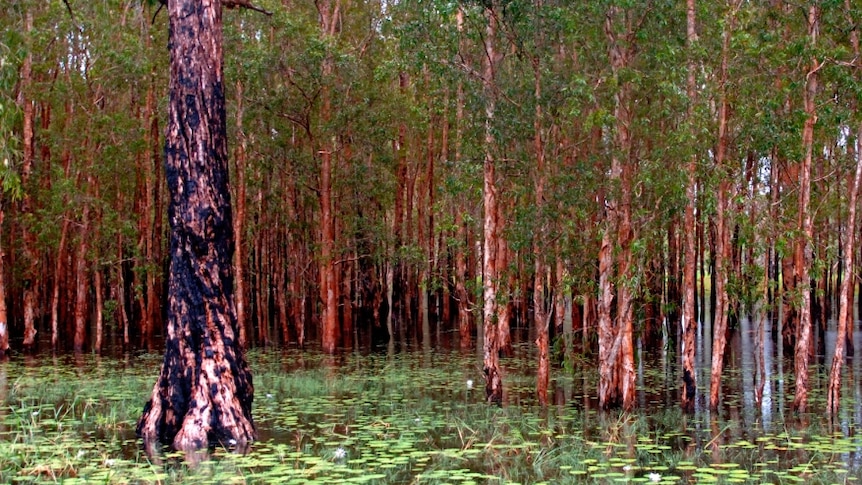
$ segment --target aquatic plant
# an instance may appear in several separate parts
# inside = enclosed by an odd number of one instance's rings
[[[351,355],[336,363],[313,352],[249,352],[259,390],[253,413],[262,438],[245,456],[220,447],[193,461],[183,454],[166,452],[155,459],[148,458],[132,431],[153,377],[158,371],[158,359],[146,355],[126,360],[86,358],[82,361],[11,361],[3,364],[10,378],[0,412],[0,482],[33,483],[332,483],[663,483],[845,482],[862,478],[858,453],[862,441],[848,432],[827,429],[813,414],[807,427],[792,421],[742,421],[739,416],[682,415],[676,406],[663,406],[660,401],[638,414],[598,412],[585,394],[594,380],[585,374],[561,375],[551,384],[568,398],[544,409],[537,405],[528,379],[534,369],[519,358],[501,360],[509,384],[503,406],[488,406],[480,393],[466,391],[463,384],[476,376],[475,356],[449,352]],[[656,374],[640,389],[645,401],[661,394],[666,385]],[[854,415],[847,414],[848,426],[857,426]],[[821,402],[820,395],[815,393],[811,402]]]

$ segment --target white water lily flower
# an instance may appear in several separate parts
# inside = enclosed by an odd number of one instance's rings
[[[662,477],[659,473],[651,472],[653,473],[649,473],[648,477],[651,482],[657,482],[661,481]]]
[[[339,460],[345,458],[346,456],[346,451],[343,447],[338,447],[334,452],[334,458]]]
[[[471,379],[467,379],[466,384],[467,389],[469,390],[473,389],[473,380]]]
[[[114,459],[106,459],[104,462],[105,466],[110,467],[111,467],[114,465],[115,461]]]

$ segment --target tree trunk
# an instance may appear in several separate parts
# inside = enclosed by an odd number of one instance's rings
[[[549,348],[549,327],[551,318],[545,293],[545,279],[548,273],[545,258],[547,229],[544,216],[545,161],[544,146],[542,135],[541,78],[540,60],[537,54],[532,58],[534,77],[534,99],[536,103],[534,118],[534,155],[536,160],[535,191],[534,208],[536,215],[534,220],[538,221],[538,226],[534,236],[533,247],[535,262],[535,268],[533,290],[534,322],[538,355],[537,378],[537,397],[541,406],[548,406],[548,388],[550,377]],[[536,7],[541,7],[541,0],[537,0]]]
[[[123,264],[124,255],[123,248],[123,237],[121,232],[117,232],[117,237],[116,292],[116,296],[118,307],[118,324],[122,327],[123,349],[128,350],[130,345],[129,326],[129,318],[126,309],[126,301],[125,278]],[[55,297],[59,298],[59,289]]]
[[[483,174],[484,223],[483,238],[484,242],[482,271],[483,275],[483,366],[486,382],[486,398],[488,402],[497,403],[502,402],[502,379],[499,363],[500,340],[497,325],[498,313],[497,309],[498,263],[499,237],[497,223],[498,209],[495,164],[493,149],[495,143],[493,125],[495,113],[494,72],[499,57],[496,51],[497,15],[492,6],[487,8],[485,14],[487,22],[483,61],[483,93],[485,97],[484,163]]]
[[[321,214],[321,243],[320,288],[321,299],[323,303],[322,322],[322,347],[325,353],[335,353],[339,340],[337,283],[334,256],[335,234],[335,224],[332,205],[332,157],[334,149],[330,144],[328,134],[323,134],[325,141],[318,151],[321,160],[319,198]],[[340,13],[340,2],[336,1],[333,7],[331,0],[323,0],[318,3],[322,33],[327,38],[334,36]],[[329,123],[331,116],[331,95],[326,85],[321,94],[321,118],[324,124]],[[328,52],[323,62],[322,72],[324,83],[328,83],[334,72],[334,53]]]
[[[612,186],[619,186],[606,195],[607,220],[599,253],[599,356],[600,364],[599,400],[601,408],[619,406],[628,411],[635,405],[635,376],[633,346],[633,318],[632,295],[629,283],[632,277],[631,246],[634,234],[631,222],[631,181],[633,169],[631,157],[632,145],[630,129],[632,118],[631,107],[631,82],[625,81],[620,84],[614,98],[615,127],[609,176]],[[609,45],[610,64],[615,76],[629,66],[634,47],[631,43],[625,46],[617,31],[618,23],[622,19],[626,37],[630,37],[633,26],[630,13],[616,7],[611,7],[606,15],[604,29]],[[616,314],[614,319],[611,310],[616,290]],[[615,285],[613,281],[614,273],[621,284]],[[614,268],[614,253],[616,253],[616,268]]]
[[[683,296],[681,317],[682,345],[682,362],[683,372],[682,381],[681,406],[684,412],[691,414],[694,410],[697,386],[695,373],[697,320],[695,313],[695,267],[696,263],[695,244],[695,225],[697,153],[691,153],[687,166],[686,204],[684,216],[684,256],[683,279]],[[688,103],[688,119],[692,136],[696,136],[697,129],[695,125],[694,110],[696,98],[696,64],[694,60],[694,45],[697,41],[695,0],[687,0],[687,46],[689,50],[687,85]]]
[[[6,302],[6,295],[5,276],[6,269],[5,254],[2,243],[3,241],[3,231],[4,209],[0,201],[0,360],[5,358],[10,348],[9,343],[8,322],[8,318]]]
[[[35,157],[34,112],[33,100],[29,99],[32,80],[32,53],[28,52],[24,59],[20,72],[20,86],[18,94],[18,103],[22,109],[23,116],[21,182],[23,189],[20,211],[24,220],[33,210],[31,197],[29,193],[29,185]],[[36,236],[25,222],[22,226],[22,235],[25,270],[23,279],[24,291],[24,339],[22,344],[25,349],[29,350],[35,347],[37,331],[35,327],[37,300],[38,257],[36,247]],[[31,34],[33,26],[33,13],[29,9],[26,14],[25,26],[27,37]]]
[[[178,0],[169,3],[170,97],[165,149],[166,176],[170,197],[168,213],[171,232],[168,292],[168,317],[164,360],[160,375],[137,427],[137,432],[150,450],[158,440],[180,450],[200,449],[214,443],[244,447],[256,437],[251,412],[253,397],[252,376],[236,338],[236,318],[233,295],[232,257],[234,248],[229,187],[224,96],[221,3]]]
[[[468,264],[466,253],[470,250],[471,245],[466,236],[466,229],[463,219],[463,205],[459,200],[456,204],[454,219],[456,227],[456,235],[458,243],[455,247],[455,295],[457,302],[458,313],[459,343],[462,349],[472,348],[472,334],[471,327],[472,321],[470,313],[470,297],[466,288],[467,268]],[[462,154],[464,123],[464,113],[465,97],[463,82],[459,79],[456,91],[456,123],[455,146],[455,163],[460,164],[462,160]],[[459,4],[456,14],[457,28],[460,35],[463,31],[464,13]],[[459,36],[459,50],[463,49],[463,39]]]
[[[89,202],[85,201],[82,213],[79,239],[75,265],[75,273],[76,287],[75,294],[75,309],[74,314],[75,326],[73,344],[73,351],[82,353],[86,336],[86,326],[89,314],[88,298],[89,294],[89,278],[87,270],[87,255],[90,235],[89,232],[89,215],[90,211]]]
[[[498,336],[498,347],[501,355],[509,357],[513,354],[511,339],[511,308],[512,304],[510,295],[514,292],[512,290],[514,283],[514,271],[509,268],[510,258],[510,250],[507,242],[502,236],[503,229],[500,222],[504,220],[502,204],[497,200],[497,214],[495,222],[497,239],[497,261],[495,265],[498,281],[495,292],[498,298],[496,323]],[[500,302],[500,294],[505,295]]]
[[[246,154],[246,138],[243,129],[243,85],[239,79],[236,83],[236,97],[237,103],[235,119],[238,142],[235,151],[235,203],[236,209],[233,221],[233,227],[235,246],[233,264],[237,322],[240,346],[245,348],[247,344],[245,283],[244,272],[245,258],[243,248],[243,235],[246,212],[246,183],[245,176]]]
[[[809,367],[811,332],[811,298],[809,269],[812,261],[811,242],[813,233],[811,215],[809,209],[811,180],[810,176],[812,163],[814,126],[817,120],[815,100],[818,87],[818,71],[821,65],[816,58],[812,58],[807,74],[804,95],[804,107],[807,117],[804,124],[802,138],[804,154],[799,176],[799,226],[800,232],[796,249],[796,265],[801,294],[801,301],[794,356],[795,378],[795,390],[793,409],[799,413],[805,413],[807,409],[809,382]],[[808,32],[811,48],[815,47],[819,30],[819,8],[813,4],[808,11]]]
[[[732,6],[723,34],[721,65],[719,75],[718,137],[715,159],[715,165],[719,178],[714,259],[715,263],[715,282],[716,308],[714,316],[712,358],[710,386],[710,409],[717,410],[720,399],[721,381],[726,343],[727,314],[729,308],[727,291],[730,245],[730,233],[728,215],[731,186],[730,175],[724,164],[728,146],[728,110],[727,91],[728,63],[730,44],[735,21],[736,6]]]
[[[843,362],[845,358],[845,348],[847,329],[848,325],[852,325],[853,311],[852,305],[853,281],[852,275],[853,265],[853,250],[855,238],[856,206],[860,183],[862,179],[862,149],[855,152],[856,164],[854,176],[848,197],[848,211],[843,249],[843,272],[845,276],[841,282],[839,297],[840,298],[835,347],[828,380],[826,409],[831,418],[837,417],[840,403],[841,381],[841,373]],[[854,41],[855,51],[858,55],[858,33],[854,30],[851,34]],[[862,143],[862,123],[857,129],[856,144]],[[849,4],[849,0],[845,3]]]
[[[158,121],[155,98],[155,88],[151,87],[149,97],[153,98],[148,102],[148,110],[151,148],[148,159],[144,161],[146,165],[147,212],[146,217],[148,221],[145,236],[147,265],[146,278],[146,299],[147,303],[146,316],[148,331],[147,348],[151,348],[151,341],[156,328],[161,328],[161,313],[162,303],[159,297],[159,287],[161,283],[162,265],[158,249],[161,242],[160,223],[161,215],[158,201],[160,192],[159,175],[160,171]]]
[[[102,269],[98,264],[94,269],[93,274],[94,282],[95,304],[95,337],[93,347],[93,351],[99,355],[102,351],[104,327],[103,306],[104,303],[103,292],[104,283]]]

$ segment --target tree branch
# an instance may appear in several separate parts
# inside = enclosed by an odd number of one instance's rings
[[[268,16],[272,16],[273,12],[268,11],[251,3],[251,0],[222,0],[222,6],[229,9],[240,8],[244,8],[256,11]],[[154,14],[151,23],[155,23],[155,18],[163,7],[167,6],[167,0],[159,0],[160,5]],[[68,8],[69,7],[68,0],[64,0]],[[71,15],[71,8],[69,8],[70,13]]]
[[[229,9],[238,8],[244,8],[256,11],[268,16],[272,16],[273,13],[262,8],[252,4],[250,0],[222,0],[222,6]]]

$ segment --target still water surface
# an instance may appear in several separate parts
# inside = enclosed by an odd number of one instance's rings
[[[216,447],[206,458],[193,460],[167,452],[155,457],[145,456],[133,434],[134,424],[158,374],[159,355],[85,356],[17,356],[0,366],[0,482],[77,483],[536,483],[700,483],[841,483],[862,480],[862,439],[855,433],[862,420],[862,351],[848,358],[840,419],[833,425],[823,416],[825,375],[831,356],[820,355],[812,369],[811,413],[800,417],[789,412],[794,383],[791,362],[779,355],[772,330],[765,328],[762,377],[756,341],[757,324],[743,318],[729,343],[721,411],[710,414],[707,404],[710,347],[708,339],[698,339],[698,406],[693,416],[678,412],[678,365],[672,348],[638,345],[638,410],[630,414],[597,411],[595,366],[581,356],[554,371],[549,409],[538,408],[534,394],[535,354],[527,331],[514,356],[502,359],[506,391],[502,408],[484,404],[480,354],[448,350],[440,333],[415,347],[400,344],[331,358],[311,350],[254,350],[248,354],[255,374],[256,397],[254,412],[261,440],[244,456]],[[823,349],[833,348],[835,333],[826,331]],[[756,399],[755,387],[763,379],[763,399]],[[862,349],[858,330],[854,338],[856,349]]]

